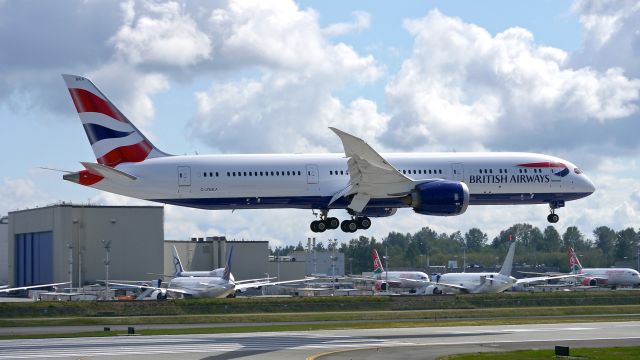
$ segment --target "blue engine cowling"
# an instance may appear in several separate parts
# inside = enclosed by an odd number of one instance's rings
[[[365,207],[362,212],[361,212],[357,214],[361,216],[374,217],[386,217],[391,216],[395,214],[397,210],[396,208],[379,208]]]
[[[447,216],[459,215],[465,212],[469,204],[469,191],[467,185],[461,182],[445,180],[435,180],[416,185],[414,189],[411,193],[411,205],[416,213],[424,215]]]

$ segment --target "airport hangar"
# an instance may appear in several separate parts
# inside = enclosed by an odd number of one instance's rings
[[[109,279],[113,281],[122,280],[150,280],[162,274],[173,275],[172,247],[176,247],[185,270],[207,270],[224,267],[229,249],[233,246],[232,272],[237,280],[257,278],[276,277],[280,280],[297,279],[313,273],[344,275],[344,255],[340,253],[320,252],[297,252],[293,255],[279,258],[269,257],[268,241],[243,241],[227,240],[224,236],[192,237],[187,240],[164,240],[164,215],[162,206],[104,206],[62,203],[43,207],[11,212],[0,220],[0,256],[0,281],[15,286],[72,281],[74,288],[106,279],[106,269],[107,245],[109,253]]]

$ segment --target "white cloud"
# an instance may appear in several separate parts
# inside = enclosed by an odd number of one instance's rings
[[[185,10],[183,5],[172,1],[163,3],[147,1],[142,2],[142,10],[136,13],[136,5],[132,0],[121,5],[124,16],[124,22],[118,31],[111,39],[118,55],[126,59],[131,64],[145,63],[150,64],[172,65],[180,67],[193,65],[200,61],[207,59],[211,56],[211,42],[206,34],[200,31],[197,24]]]
[[[328,26],[322,29],[323,33],[328,36],[339,36],[354,32],[358,32],[369,28],[371,22],[371,18],[370,14],[365,12],[360,11],[356,11],[352,13],[354,18],[353,22],[335,23]]]
[[[29,177],[21,177],[17,178],[5,177],[0,184],[0,197],[2,201],[0,204],[0,216],[5,215],[10,211],[40,206],[53,202],[51,197],[39,189],[34,180]]]
[[[378,113],[376,104],[359,97],[346,106],[332,93],[348,85],[369,83],[380,77],[381,71],[372,56],[362,56],[345,43],[331,43],[319,26],[316,13],[312,10],[301,10],[292,2],[280,2],[272,3],[241,1],[231,3],[225,7],[213,10],[210,18],[211,32],[217,34],[214,47],[218,56],[237,65],[258,66],[259,80],[255,77],[215,83],[209,91],[196,93],[198,108],[197,116],[189,122],[189,134],[221,151],[257,152],[282,151],[304,152],[309,151],[326,151],[327,147],[337,143],[327,126],[335,126],[348,130],[365,130],[359,135],[373,137],[384,129],[387,117]]]
[[[432,10],[426,17],[405,21],[405,27],[415,38],[413,53],[403,64],[400,71],[386,87],[387,98],[393,115],[383,140],[396,148],[409,149],[423,148],[440,149],[458,148],[477,149],[514,148],[523,150],[540,147],[540,138],[548,148],[569,148],[583,143],[584,138],[574,136],[575,127],[587,124],[600,129],[610,122],[615,122],[637,113],[640,94],[640,80],[626,78],[622,70],[614,68],[599,72],[587,67],[576,69],[566,66],[567,53],[559,49],[537,45],[531,33],[523,28],[511,28],[494,36],[482,28]],[[559,138],[564,141],[548,142],[550,138]],[[601,137],[602,131],[588,135]]]

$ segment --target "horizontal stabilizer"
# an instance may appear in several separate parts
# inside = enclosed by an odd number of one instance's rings
[[[138,179],[134,176],[108,166],[96,163],[84,162],[80,163],[86,168],[88,172],[94,175],[100,176],[104,178],[119,181],[132,181]]]

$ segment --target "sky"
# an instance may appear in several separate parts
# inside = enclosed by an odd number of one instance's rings
[[[0,178],[0,215],[13,210],[44,206],[61,201],[109,205],[148,205],[152,203],[102,192],[63,181],[60,173],[40,169],[44,167],[76,171],[81,169],[79,162],[95,160],[60,73],[88,76],[162,151],[175,154],[236,153],[341,152],[341,142],[327,127],[335,126],[362,138],[380,152],[475,151],[529,151],[559,156],[579,165],[598,187],[596,193],[586,199],[568,203],[559,213],[558,231],[577,225],[588,236],[596,226],[605,225],[618,229],[640,226],[640,169],[638,163],[640,147],[640,1],[405,1],[395,4],[384,1],[122,1],[81,0],[49,2],[0,0],[0,146],[3,156]],[[315,218],[310,210],[265,210],[211,211],[165,206],[165,239],[187,239],[193,236],[225,235],[230,239],[269,240],[271,246],[294,245],[312,236],[323,242],[332,237],[344,242],[359,235],[382,237],[393,231],[413,233],[426,225],[442,233],[481,227],[491,238],[514,223],[525,222],[546,227],[547,206],[475,206],[459,217],[425,217],[406,209],[389,218],[374,219],[371,229],[352,234],[333,231],[314,235],[307,226]],[[333,211],[331,215],[346,218],[345,211]]]

